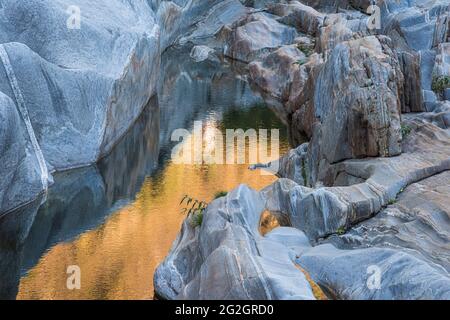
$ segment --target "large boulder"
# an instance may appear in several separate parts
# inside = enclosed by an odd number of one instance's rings
[[[95,162],[110,152],[115,145],[141,113],[151,96],[155,94],[160,61],[159,30],[156,18],[147,1],[97,1],[94,6],[91,1],[84,0],[68,1],[7,1],[2,1],[0,16],[0,36],[2,55],[0,73],[0,92],[9,97],[1,99],[3,108],[12,115],[14,107],[20,110],[20,119],[10,120],[10,129],[20,133],[27,126],[28,136],[35,136],[36,144],[31,140],[34,148],[43,151],[39,159],[25,158],[23,154],[31,154],[30,149],[25,149],[24,141],[15,144],[9,139],[2,141],[0,148],[14,148],[17,156],[27,160],[17,164],[17,171],[26,164],[30,168],[38,166],[52,172],[87,165]],[[9,200],[0,210],[17,205],[14,199],[30,200],[36,197],[35,185],[24,181],[17,174],[8,187]],[[80,28],[71,24],[71,14],[77,13],[79,7],[80,19]],[[1,174],[7,176],[14,172],[14,167],[3,168]],[[35,172],[31,169],[28,180],[33,181]],[[24,140],[19,134],[16,141]],[[45,183],[40,191],[47,189]]]
[[[294,44],[296,45],[284,46],[276,50],[261,61],[257,60],[249,63],[249,72],[250,78],[260,89],[277,98],[281,101],[285,103],[296,98],[302,91],[308,78],[310,69],[315,65],[321,62],[320,55],[307,56],[302,50],[302,44]]]
[[[157,11],[158,20],[161,27],[161,47],[163,51],[170,46],[177,43],[184,44],[188,42],[200,45],[217,46],[218,49],[223,47],[223,39],[221,39],[220,33],[225,26],[229,26],[248,15],[250,11],[250,9],[241,4],[240,0],[219,0],[207,1],[203,0],[191,1],[181,0],[183,1],[164,1],[159,4]]]
[[[318,32],[320,27],[322,26],[325,15],[317,11],[311,7],[305,5],[297,1],[292,1],[288,3],[276,3],[268,6],[268,11],[272,13],[281,17],[277,20],[283,23],[295,27],[298,31],[308,35],[315,36]]]
[[[0,177],[0,216],[17,207],[25,204],[38,197],[43,190],[45,185],[49,181],[42,181],[42,173],[37,158],[36,151],[33,147],[27,130],[13,101],[7,96],[0,92],[0,164]]]
[[[312,183],[317,183],[317,175],[329,164],[354,158],[385,156],[394,156],[401,153],[400,113],[400,98],[403,78],[396,55],[391,51],[388,38],[371,36],[342,43],[335,48],[329,58],[320,70],[314,83],[313,102],[298,106],[299,110],[295,111],[292,117],[293,124],[300,127],[292,129],[304,132],[313,138],[310,145]]]
[[[295,28],[287,26],[276,21],[271,15],[264,13],[255,13],[246,16],[233,24],[224,28],[221,36],[225,39],[226,43],[224,53],[228,57],[245,62],[249,62],[273,51],[284,45],[293,44],[297,34]]]

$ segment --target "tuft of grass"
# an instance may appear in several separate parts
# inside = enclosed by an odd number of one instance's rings
[[[444,76],[437,76],[433,77],[432,84],[432,90],[436,92],[437,93],[443,93],[446,89],[450,88],[450,76],[442,75]]]
[[[296,64],[297,64],[301,66],[302,65],[303,65],[309,61],[306,59],[301,59],[293,63]]]
[[[216,192],[214,196],[214,200],[222,197],[224,197],[229,193],[226,191],[220,191]]]
[[[186,206],[181,209],[181,212],[187,216],[190,220],[192,227],[202,226],[201,225],[203,221],[203,214],[206,209],[207,209],[208,205],[205,201],[201,201],[193,198],[188,195],[185,195],[182,199],[180,203],[180,205],[184,205]]]
[[[197,213],[192,216],[190,221],[191,225],[193,228],[200,227],[202,225],[203,219],[203,211]]]
[[[403,139],[404,139],[411,133],[412,129],[410,126],[403,124],[401,124],[401,134]]]
[[[344,235],[346,231],[345,227],[339,227],[336,232],[337,232],[338,235]]]

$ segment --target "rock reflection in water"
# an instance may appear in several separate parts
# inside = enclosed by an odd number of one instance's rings
[[[176,61],[168,51],[168,57],[163,60],[162,84],[159,90],[160,123],[155,115],[148,118],[151,123],[140,127],[137,123],[137,131],[146,130],[145,134],[134,134],[98,165],[59,175],[46,203],[39,211],[24,247],[24,258],[21,264],[22,272],[27,272],[21,280],[17,299],[149,299],[153,297],[152,283],[154,270],[167,253],[179,230],[183,217],[180,213],[179,201],[185,193],[209,202],[217,191],[231,190],[241,183],[245,183],[258,190],[274,181],[275,177],[261,175],[259,171],[249,171],[246,165],[174,165],[169,158],[173,144],[170,140],[171,131],[178,128],[190,129],[194,120],[202,120],[218,128],[281,128],[282,124],[271,111],[260,105],[261,99],[253,95],[246,82],[240,79],[226,66],[217,61],[170,63],[166,61]],[[81,269],[81,290],[70,291],[66,287],[67,276],[66,271],[69,265],[78,265]],[[283,130],[280,143],[282,151],[288,148],[286,135]],[[152,173],[156,160],[158,140],[160,146],[158,168]]]
[[[112,153],[102,160],[97,165],[55,174],[55,183],[49,190],[46,202],[39,208],[40,200],[26,207],[11,213],[0,220],[0,269],[9,271],[1,272],[0,287],[0,298],[14,298],[17,293],[20,277],[36,264],[44,253],[55,244],[70,240],[86,231],[94,228],[101,224],[110,213],[123,202],[133,198],[140,189],[145,178],[149,174],[156,168],[159,143],[158,139],[159,125],[159,107],[156,98],[152,98],[142,115],[128,133],[116,147]],[[55,270],[45,270],[46,276],[51,273]]]

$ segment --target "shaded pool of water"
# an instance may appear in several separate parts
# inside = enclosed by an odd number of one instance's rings
[[[194,121],[199,120],[209,127],[221,129],[281,128],[280,153],[288,149],[287,137],[282,124],[249,88],[246,82],[234,74],[226,63],[217,61],[196,64],[186,56],[175,64],[170,52],[163,62],[162,80],[158,98],[153,98],[138,121],[110,155],[96,165],[55,175],[55,183],[49,192],[47,201],[40,206],[36,205],[13,217],[9,215],[0,222],[0,234],[7,235],[0,239],[0,296],[21,299],[151,299],[153,295],[153,272],[168,252],[179,230],[184,217],[180,212],[180,200],[186,194],[200,200],[211,201],[217,191],[228,191],[243,183],[259,190],[274,181],[275,177],[248,170],[248,164],[204,165],[174,164],[169,157],[174,144],[169,137],[176,128],[191,129]],[[81,271],[81,289],[67,290],[67,267],[74,265],[79,266]]]

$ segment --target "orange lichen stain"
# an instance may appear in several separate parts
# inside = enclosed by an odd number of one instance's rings
[[[275,228],[280,227],[280,223],[276,216],[272,214],[268,211],[267,210],[262,213],[260,221],[259,229],[260,235],[264,236]]]
[[[328,298],[318,284],[314,282],[314,281],[306,270],[301,267],[300,265],[296,264],[294,265],[304,274],[312,289],[313,293],[313,294],[317,300],[329,300]]]

